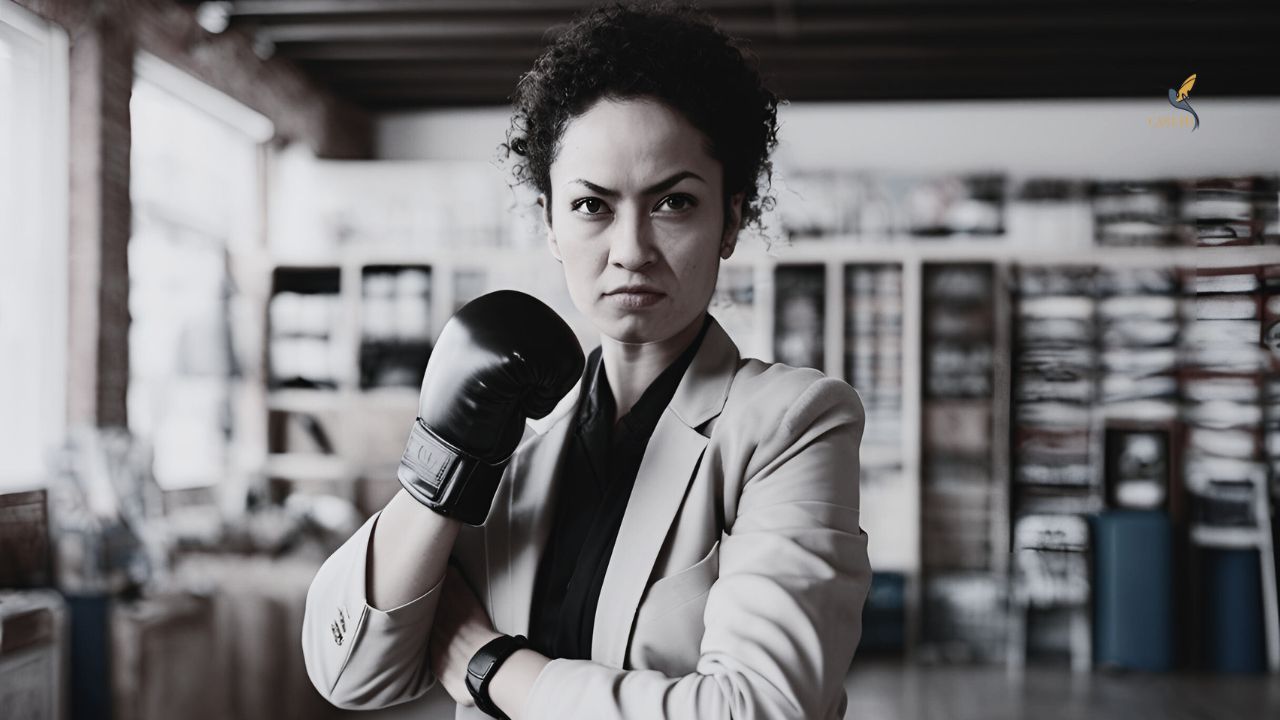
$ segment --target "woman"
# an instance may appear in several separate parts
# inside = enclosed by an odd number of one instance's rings
[[[537,190],[550,250],[562,264],[573,303],[600,330],[601,342],[583,365],[580,348],[566,350],[567,328],[546,307],[503,291],[475,301],[451,320],[433,354],[400,480],[406,487],[325,563],[309,591],[303,641],[310,677],[322,694],[339,707],[379,707],[418,698],[439,681],[459,704],[458,718],[842,718],[847,702],[843,682],[860,636],[860,615],[870,581],[866,536],[858,525],[858,463],[864,416],[860,397],[848,384],[813,370],[742,357],[708,309],[721,260],[731,257],[742,225],[759,222],[775,139],[777,102],[745,57],[703,14],[689,9],[612,6],[581,17],[548,49],[518,85],[509,149],[522,159],[515,174]],[[456,491],[454,453],[478,470],[465,491]],[[485,406],[485,392],[526,403],[515,413],[497,399]]]

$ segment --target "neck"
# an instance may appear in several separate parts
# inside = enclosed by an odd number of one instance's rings
[[[601,356],[615,401],[616,409],[614,423],[627,414],[644,392],[653,382],[692,342],[701,328],[705,317],[705,310],[685,327],[667,339],[645,343],[626,343],[601,335]]]

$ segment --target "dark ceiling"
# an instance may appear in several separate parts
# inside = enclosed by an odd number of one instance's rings
[[[774,89],[790,100],[928,100],[1014,98],[1162,98],[1192,73],[1197,73],[1196,96],[1280,96],[1280,1],[995,0],[704,0],[703,4],[729,33],[748,39]],[[592,3],[576,0],[240,0],[228,3],[231,29],[251,33],[260,46],[292,61],[340,95],[373,110],[505,104],[519,75],[574,14]]]

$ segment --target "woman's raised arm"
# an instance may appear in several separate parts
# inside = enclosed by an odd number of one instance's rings
[[[526,419],[546,416],[580,379],[585,362],[580,343],[569,326],[549,306],[524,293],[501,289],[465,304],[442,329],[424,373],[418,409],[397,474],[403,489],[323,564],[309,590],[303,628],[304,657],[310,679],[324,697],[341,708],[375,708],[407,701],[423,695],[435,682],[428,660],[430,633],[448,561],[462,524],[483,525],[501,478],[526,429]]]

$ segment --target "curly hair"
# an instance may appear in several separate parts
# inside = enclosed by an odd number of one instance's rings
[[[656,98],[679,112],[709,140],[711,154],[723,166],[726,220],[730,213],[729,197],[743,192],[741,228],[753,224],[762,230],[761,213],[773,206],[771,154],[777,143],[777,96],[764,85],[754,55],[718,28],[713,18],[692,4],[614,3],[586,11],[552,42],[519,81],[512,97],[513,113],[503,148],[508,159],[514,153],[524,159],[511,168],[517,184],[529,184],[550,198],[550,169],[567,124],[601,99]]]

